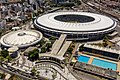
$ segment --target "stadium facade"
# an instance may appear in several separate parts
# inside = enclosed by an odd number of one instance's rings
[[[110,33],[114,31],[116,27],[117,23],[112,19],[106,16],[98,14],[85,12],[53,12],[55,13],[51,13],[43,15],[39,17],[34,21],[35,27],[41,31],[44,35],[51,36],[59,37],[61,33],[62,34],[67,34],[67,39],[74,40],[93,40],[102,39],[105,35]]]

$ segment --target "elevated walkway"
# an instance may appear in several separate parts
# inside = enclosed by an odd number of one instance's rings
[[[52,51],[49,53],[43,54],[39,54],[39,60],[48,62],[52,62],[56,63],[60,65],[64,65],[64,62],[65,58],[63,57],[69,47],[72,42],[73,41],[66,41],[66,36],[68,35],[64,34],[61,34],[60,38],[54,42],[54,43],[52,47]]]
[[[57,55],[62,56],[64,56],[65,53],[72,42],[73,41],[66,41],[65,44],[63,44],[62,48],[60,50],[57,54]]]
[[[39,54],[39,57],[51,57],[61,60],[62,62],[65,58],[61,56],[57,56],[52,54],[47,53],[45,54]]]
[[[64,42],[67,35],[65,34],[61,34],[60,38],[56,41],[55,42],[55,43],[52,49],[51,53],[53,54],[57,54],[62,46]]]

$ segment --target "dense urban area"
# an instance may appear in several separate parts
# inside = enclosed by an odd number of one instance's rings
[[[120,0],[0,0],[0,80],[120,80]]]

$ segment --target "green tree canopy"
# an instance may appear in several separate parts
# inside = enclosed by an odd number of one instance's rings
[[[52,44],[51,43],[47,43],[46,45],[47,49],[47,51],[50,51],[50,49],[52,46]]]
[[[79,47],[79,51],[83,51],[84,49],[84,44],[83,44]]]
[[[33,75],[36,75],[36,71],[37,71],[34,66],[31,71],[32,76]]]
[[[41,53],[45,53],[46,52],[46,48],[44,47],[41,48]]]
[[[6,50],[2,50],[0,54],[2,57],[7,58],[5,57],[9,56],[9,52]]]
[[[44,39],[41,40],[37,43],[40,44],[41,48],[42,46],[42,45],[46,44],[45,43]]]
[[[39,50],[38,49],[34,49],[34,50],[29,52],[28,55],[29,59],[33,61],[38,59],[39,57]]]
[[[72,47],[69,47],[67,51],[70,53],[72,53],[73,49]]]
[[[51,36],[49,39],[51,41],[52,45],[56,39],[54,36]]]
[[[53,36],[49,37],[49,40],[55,40],[57,39]]]

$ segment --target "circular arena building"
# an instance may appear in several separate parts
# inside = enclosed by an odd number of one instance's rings
[[[101,15],[92,13],[84,12],[53,12],[55,13],[51,13],[43,15],[39,17],[34,21],[35,27],[41,31],[44,35],[51,36],[59,37],[61,33],[62,34],[63,32],[63,34],[67,34],[67,39],[76,40],[93,40],[102,39],[106,33],[107,34],[113,32],[117,24],[115,21],[108,17]]]
[[[20,48],[28,47],[29,46],[33,45],[37,43],[41,40],[43,36],[41,35],[43,34],[38,31],[32,30],[17,30],[19,31],[14,31],[7,34],[1,37],[1,44],[6,47],[9,47],[16,46]]]

